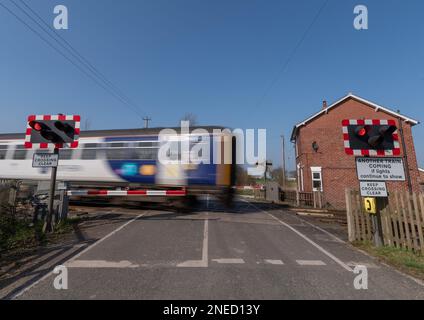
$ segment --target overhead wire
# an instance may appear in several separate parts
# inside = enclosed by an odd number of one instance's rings
[[[139,116],[142,118],[143,114],[138,109],[138,108],[130,103],[129,99],[124,96],[109,80],[80,54],[73,47],[74,53],[69,50],[64,50],[80,63],[78,64],[72,59],[59,49],[47,39],[43,35],[11,9],[4,4],[0,2],[0,6],[3,8],[42,40],[49,46],[68,61],[86,76],[124,105],[129,108]],[[64,48],[64,46],[55,38],[33,17],[13,0],[8,0],[11,2],[22,12],[34,22],[46,34],[53,39]],[[30,7],[22,1],[27,8]],[[69,42],[63,39],[70,46]],[[46,23],[44,19],[42,23]],[[50,30],[51,27],[47,25]]]
[[[272,80],[269,85],[264,91],[257,103],[256,107],[260,107],[265,99],[269,93],[274,87],[278,82],[280,78],[290,64],[299,49],[312,29],[315,24],[318,20],[321,15],[328,4],[330,0],[325,0],[319,8],[317,12],[314,16],[311,22],[305,30],[293,49],[290,53],[288,57],[282,65],[276,75]]]

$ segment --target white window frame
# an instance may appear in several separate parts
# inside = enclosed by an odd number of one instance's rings
[[[312,185],[312,190],[315,191],[319,191],[323,192],[323,188],[322,173],[322,168],[320,167],[311,167],[311,171]],[[317,189],[319,188],[314,188],[314,181],[319,181],[320,183],[320,190]],[[315,174],[318,173],[320,177],[319,179],[314,178],[314,174]]]

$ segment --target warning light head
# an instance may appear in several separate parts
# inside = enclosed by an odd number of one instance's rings
[[[383,136],[388,135],[392,135],[397,129],[397,127],[393,125],[389,125],[385,126],[382,126],[379,131],[379,133]]]
[[[26,148],[38,147],[43,148],[47,148],[53,144],[55,145],[55,148],[62,148],[63,144],[67,144],[69,148],[76,148],[78,145],[78,141],[80,130],[80,115],[66,115],[60,114],[58,115],[30,115],[27,120],[26,143]]]
[[[41,131],[44,128],[42,123],[35,121],[30,121],[29,124],[29,126],[33,129],[37,131]]]
[[[62,122],[60,121],[56,121],[54,124],[55,127],[59,130],[63,132],[69,136],[71,136],[73,135],[75,131],[73,127],[67,123]]]
[[[45,139],[54,143],[63,143],[63,139],[57,134],[55,132],[48,130],[44,130],[46,131],[41,132],[41,136]]]
[[[365,126],[360,126],[358,127],[357,127],[355,131],[357,136],[361,137],[365,137],[368,133],[368,128]]]
[[[360,119],[362,120],[342,120],[346,154],[355,155],[361,154],[367,156],[382,156],[398,154],[400,152],[398,140],[399,138],[397,133],[396,135],[397,127],[395,121],[391,120],[379,120],[377,119],[371,120]]]

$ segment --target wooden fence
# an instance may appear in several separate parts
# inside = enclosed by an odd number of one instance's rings
[[[385,245],[396,247],[418,252],[419,251],[424,253],[424,193],[417,193],[410,194],[407,192],[391,192],[386,207],[380,211],[383,239]],[[363,208],[362,199],[357,191],[346,190],[347,216],[348,223],[349,241],[371,241],[374,233],[374,228],[371,222],[370,215],[364,212]]]
[[[293,190],[284,190],[281,197],[282,201],[294,204],[298,206],[312,207],[315,208],[322,209],[324,206],[323,196],[322,192],[300,192]]]

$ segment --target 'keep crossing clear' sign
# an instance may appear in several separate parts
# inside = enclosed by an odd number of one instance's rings
[[[367,158],[358,157],[356,160],[357,173],[359,181],[405,181],[405,173],[404,166],[402,158]]]
[[[360,184],[360,188],[361,196],[364,197],[388,197],[387,187],[385,182],[379,182],[361,181]]]
[[[58,154],[48,153],[35,153],[33,157],[33,161],[32,165],[34,168],[45,167],[57,167],[58,165],[59,156]]]

